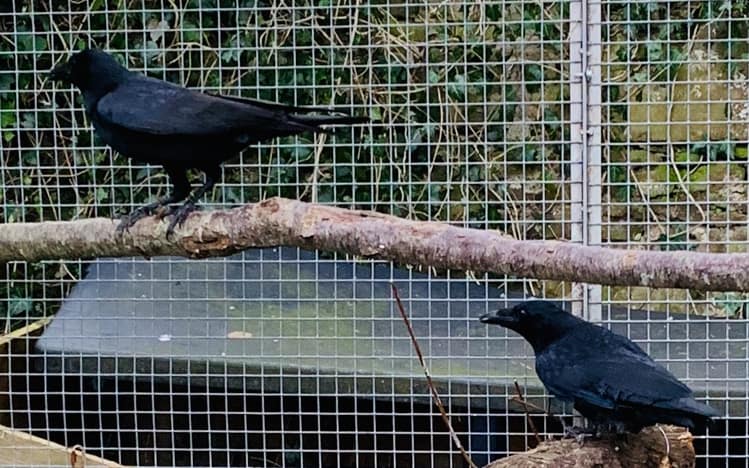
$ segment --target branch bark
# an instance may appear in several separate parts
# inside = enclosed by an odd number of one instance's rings
[[[691,434],[683,428],[673,426],[647,427],[638,434],[625,436],[619,439],[585,441],[581,444],[572,439],[557,440],[545,442],[533,449],[523,453],[493,461],[484,468],[510,468],[570,467],[581,468],[608,467],[615,468],[656,467],[674,467],[687,468],[694,467],[696,463]]]
[[[554,241],[518,241],[495,231],[468,229],[440,223],[413,221],[373,212],[355,211],[277,198],[232,209],[194,213],[169,241],[165,235],[166,221],[151,217],[142,220],[121,237],[116,234],[117,221],[102,218],[57,222],[0,224],[0,262],[106,257],[171,255],[198,258],[229,255],[244,249],[284,245],[338,252],[433,268],[486,272],[532,278],[613,285],[679,288],[720,291],[749,291],[749,254],[714,254],[685,251],[656,251],[608,249]]]

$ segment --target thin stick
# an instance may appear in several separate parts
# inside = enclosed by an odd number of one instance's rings
[[[526,419],[529,425],[533,431],[538,446],[542,442],[534,422],[529,413],[529,404],[524,398],[517,380],[514,380],[514,385],[518,395],[519,402],[524,405]]]
[[[556,415],[550,412],[550,410],[531,403],[524,399],[517,396],[512,396],[509,400],[517,402],[523,405],[527,408],[543,413],[549,418],[559,420],[560,424],[564,427],[566,427],[565,421],[561,415]]]
[[[532,410],[546,414],[550,416],[554,417],[554,415],[548,413],[545,409],[541,407],[516,396],[511,396],[510,401],[516,402],[521,404]]]
[[[449,431],[453,442],[460,451],[463,457],[472,468],[478,468],[462,445],[458,436],[451,423],[448,415],[434,385],[429,371],[426,365],[409,319],[406,314],[402,304],[395,284],[391,283],[392,290],[400,313],[404,321],[420,363],[423,369],[426,378],[427,384],[433,399],[440,412],[442,418]]]

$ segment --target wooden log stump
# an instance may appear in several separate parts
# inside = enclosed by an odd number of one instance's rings
[[[609,439],[586,440],[582,445],[573,439],[566,439],[547,441],[532,450],[490,462],[485,468],[501,468],[505,467],[522,468],[555,467],[586,468],[602,467],[611,468],[642,468],[647,467],[670,468],[691,468],[695,466],[695,453],[692,441],[692,436],[685,428],[664,425],[645,428],[638,434],[624,435]]]

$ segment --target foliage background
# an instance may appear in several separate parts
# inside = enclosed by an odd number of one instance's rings
[[[0,223],[120,215],[166,191],[168,181],[158,168],[133,165],[96,142],[74,90],[51,84],[46,72],[73,50],[95,45],[110,50],[131,69],[195,88],[301,105],[326,105],[373,117],[372,125],[337,131],[334,137],[298,136],[250,148],[224,170],[223,183],[204,201],[207,208],[235,205],[277,195],[506,232],[523,239],[570,239],[569,3],[565,2],[371,2],[367,5],[328,1],[179,0],[177,1],[14,2],[0,8],[0,118],[2,153]],[[609,2],[603,8],[603,243],[635,248],[745,251],[747,236],[747,57],[747,6],[742,2]],[[85,264],[78,262],[13,263],[0,267],[0,302],[6,330],[54,313],[60,301],[82,273]],[[707,295],[688,291],[656,291],[639,288],[606,288],[605,302],[738,317],[744,313],[745,296],[736,294]],[[569,295],[569,284],[513,281],[537,295]]]

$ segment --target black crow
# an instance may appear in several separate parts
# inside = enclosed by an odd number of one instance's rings
[[[719,413],[712,408],[696,401],[690,389],[663,367],[655,362],[638,346],[627,338],[578,318],[547,301],[529,301],[481,317],[480,322],[504,326],[522,335],[534,347],[536,372],[548,391],[563,401],[573,402],[575,408],[592,423],[594,427],[604,432],[612,427],[619,431],[637,432],[644,427],[659,423],[673,424],[701,431]]]
[[[82,93],[85,110],[101,140],[123,155],[139,162],[162,165],[170,178],[174,190],[168,196],[138,209],[123,219],[118,229],[126,229],[143,217],[152,214],[157,208],[187,199],[182,206],[173,211],[174,216],[167,230],[168,236],[177,225],[181,225],[200,197],[211,189],[220,176],[220,165],[248,146],[264,140],[306,132],[325,132],[324,125],[348,125],[369,122],[368,118],[335,113],[325,109],[296,107],[250,99],[202,93],[129,71],[118,63],[111,55],[100,50],[87,49],[72,55],[69,60],[51,71],[52,78],[78,87]],[[189,168],[205,172],[205,183],[192,194],[187,175]]]

